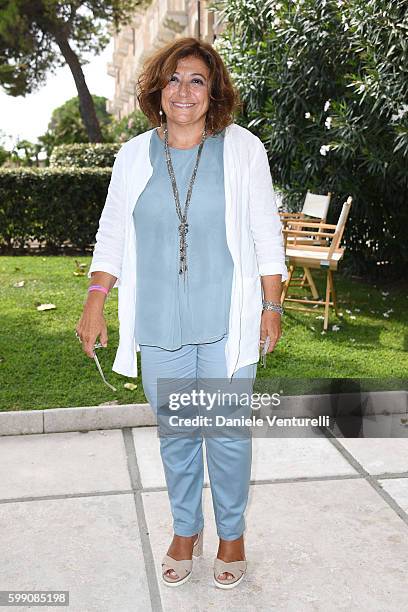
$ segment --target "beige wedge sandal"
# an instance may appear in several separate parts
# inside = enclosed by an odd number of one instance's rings
[[[214,564],[214,583],[218,588],[225,589],[231,589],[238,585],[243,579],[247,569],[247,561],[245,560],[226,562],[216,557]],[[231,578],[227,578],[221,581],[216,578],[226,572],[234,576]]]
[[[185,583],[190,579],[192,573],[193,559],[181,560],[176,560],[166,554],[162,561],[162,578],[165,584],[172,587],[175,586],[179,586]],[[194,557],[198,557],[202,555],[203,551],[203,530],[201,530],[194,544],[192,553]],[[170,570],[173,570],[178,576],[178,578],[173,578],[165,573]]]

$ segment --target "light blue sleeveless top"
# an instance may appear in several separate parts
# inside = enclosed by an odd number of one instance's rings
[[[233,271],[233,261],[226,242],[223,155],[224,132],[207,138],[204,144],[188,210],[187,257],[187,277],[185,282],[179,272],[179,222],[164,153],[164,143],[154,129],[151,139],[149,152],[153,173],[136,203],[133,213],[136,236],[136,306],[135,337],[136,343],[159,347],[169,350],[175,350],[186,344],[196,344],[216,341],[228,333]],[[198,149],[198,145],[189,149],[178,149],[169,147],[180,198],[180,204],[183,212],[189,182],[192,174]]]

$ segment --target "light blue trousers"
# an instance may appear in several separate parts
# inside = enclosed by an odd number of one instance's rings
[[[252,435],[237,437],[226,435],[203,436],[199,434],[183,436],[160,436],[160,449],[173,518],[174,534],[184,536],[196,535],[203,527],[202,492],[204,477],[203,450],[203,439],[205,439],[206,456],[218,537],[225,540],[234,540],[239,538],[245,530],[245,520],[244,515],[248,498],[252,456]],[[172,351],[152,346],[140,345],[142,382],[145,394],[153,410],[157,413],[159,402],[158,379],[172,379],[172,391],[182,393],[190,388],[191,380],[204,381],[211,378],[222,379],[222,390],[233,391],[235,379],[247,379],[236,384],[245,384],[250,395],[256,375],[257,363],[242,367],[234,373],[231,383],[227,376],[225,353],[226,335],[220,340],[209,343],[184,345],[179,349]],[[247,417],[251,415],[251,406],[243,409]]]

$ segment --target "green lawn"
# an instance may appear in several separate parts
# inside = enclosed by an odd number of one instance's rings
[[[81,313],[88,283],[87,276],[75,276],[75,259],[88,265],[91,257],[39,256],[4,257],[0,258],[0,411],[75,406],[91,406],[114,401],[121,404],[146,401],[140,379],[128,379],[110,371],[118,342],[117,291],[113,290],[107,301],[105,312],[108,324],[109,339],[108,348],[99,350],[98,354],[107,379],[117,388],[116,394],[104,385],[93,362],[82,351],[75,334],[75,327]],[[331,316],[330,328],[326,334],[321,334],[323,321],[315,318],[323,313],[320,308],[306,314],[287,310],[283,320],[283,336],[274,352],[267,357],[267,369],[258,368],[258,378],[405,378],[408,371],[408,298],[406,286],[378,287],[336,276],[337,291],[343,317]],[[54,303],[57,309],[41,312],[36,309],[38,303]],[[138,388],[132,391],[123,387],[125,382],[136,382]],[[19,281],[24,281],[24,287],[13,287]],[[322,277],[316,274],[317,284],[321,286]],[[340,326],[338,332],[331,329],[333,324]]]

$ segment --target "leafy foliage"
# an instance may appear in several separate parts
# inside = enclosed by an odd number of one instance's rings
[[[40,154],[42,151],[42,145],[38,143],[33,143],[25,139],[18,141],[14,146],[5,165],[7,167],[17,167],[24,166],[31,167],[40,165]]]
[[[0,166],[2,166],[9,158],[9,153],[0,143]]]
[[[227,24],[224,34],[217,39],[217,45],[231,71],[244,102],[244,113],[239,121],[260,135],[267,148],[274,180],[283,191],[289,208],[300,209],[307,190],[323,193],[330,190],[334,195],[330,221],[336,219],[342,202],[350,193],[354,200],[345,238],[348,250],[350,268],[361,273],[399,275],[408,263],[408,249],[405,234],[408,221],[407,195],[408,181],[408,14],[405,0],[281,0],[231,0],[212,4],[224,13]]]
[[[136,110],[131,113],[120,120],[113,120],[110,129],[110,139],[114,142],[125,142],[133,137],[146,131],[151,127],[147,118],[140,110]]]
[[[120,147],[120,143],[109,143],[107,144],[93,143],[83,144],[62,145],[54,148],[50,160],[50,166],[53,167],[69,166],[74,167],[86,167],[90,168],[101,167],[103,168],[112,167],[117,153]]]
[[[107,114],[108,123],[106,121],[105,138],[106,143],[87,143],[86,137],[75,144],[61,144],[53,148],[50,158],[50,166],[100,167],[112,167],[116,155],[120,147],[120,144],[149,129],[149,124],[147,118],[140,110],[137,110],[120,120],[118,120]],[[60,131],[66,136],[68,141],[69,127],[70,123],[68,117],[64,124],[66,131]],[[64,142],[64,137],[55,137],[56,142]],[[44,142],[46,137],[41,137],[40,140]],[[83,128],[79,134],[84,136]],[[69,139],[76,135],[70,134]]]
[[[0,131],[0,165],[1,167],[4,163],[9,161],[10,157],[10,152],[6,149],[4,145],[6,141],[6,134],[1,129]]]
[[[111,168],[48,168],[42,169],[21,168],[17,169],[0,169],[0,246],[4,250],[18,247],[23,248],[31,240],[46,241],[48,247],[56,249],[68,243],[81,249],[93,243],[104,203],[111,174]]]
[[[43,145],[49,157],[54,146],[65,144],[84,143],[89,143],[89,138],[81,118],[78,95],[68,100],[63,104],[53,110],[47,131],[39,140]],[[102,96],[92,95],[96,112],[102,132],[104,140],[110,141],[109,132],[109,128],[111,121],[111,115],[107,112],[106,107],[107,98]]]

